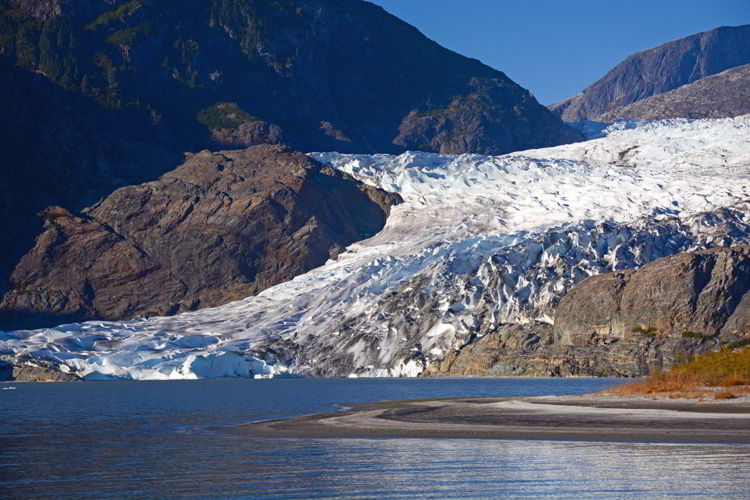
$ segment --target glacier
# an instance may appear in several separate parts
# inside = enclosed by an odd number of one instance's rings
[[[453,156],[409,151],[399,156],[314,153],[310,156],[371,185],[400,194],[405,202],[393,208],[384,229],[372,238],[351,245],[336,260],[249,298],[217,307],[173,316],[115,322],[93,321],[45,329],[0,332],[0,357],[75,374],[87,379],[176,379],[214,377],[266,377],[284,375],[340,376],[417,376],[431,363],[495,327],[504,323],[553,322],[555,307],[566,290],[589,275],[633,267],[677,252],[750,242],[750,115],[729,119],[615,123],[600,132],[604,137],[579,143],[496,156],[467,155]]]

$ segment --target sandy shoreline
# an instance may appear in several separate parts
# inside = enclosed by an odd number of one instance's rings
[[[633,442],[718,443],[750,443],[750,398],[718,402],[699,402],[688,400],[658,400],[589,395],[585,396],[554,396],[517,398],[465,398],[383,402],[352,406],[352,410],[243,425],[239,428],[254,435],[274,437],[373,437],[440,438],[525,439]]]

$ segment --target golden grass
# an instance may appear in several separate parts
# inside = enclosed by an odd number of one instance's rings
[[[725,349],[721,351],[698,356],[692,361],[674,367],[668,371],[655,373],[643,381],[625,385],[606,391],[609,394],[628,396],[659,395],[671,398],[694,398],[712,395],[716,399],[730,399],[750,393],[750,367],[750,346],[736,350]],[[718,391],[719,386],[725,389]]]
[[[714,399],[719,400],[734,399],[732,398],[738,397],[731,391],[727,390],[723,390],[714,394]]]
[[[728,387],[739,386],[748,384],[747,378],[740,376],[728,376],[718,384],[723,387]]]

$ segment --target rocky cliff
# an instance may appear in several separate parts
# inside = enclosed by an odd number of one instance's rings
[[[612,69],[602,78],[588,87],[581,94],[549,107],[566,121],[570,122],[588,120],[601,121],[600,116],[609,111],[655,95],[667,92],[725,70],[750,63],[750,25],[734,27],[722,27],[683,38],[631,55]]]
[[[570,290],[562,300],[556,313],[554,330],[564,345],[587,345],[595,338],[618,340],[643,334],[667,337],[713,337],[721,334],[732,335],[750,335],[750,246],[736,246],[675,255],[649,263],[634,271],[630,270],[591,277]]]
[[[36,327],[95,318],[109,319],[168,314],[220,304],[247,296],[326,263],[350,243],[370,236],[382,229],[391,206],[399,201],[400,197],[360,183],[305,156],[278,146],[260,145],[245,150],[190,154],[184,164],[153,182],[122,188],[78,216],[56,206],[43,211],[44,229],[32,250],[21,259],[11,275],[12,286],[0,303],[0,317],[5,328]]]
[[[727,70],[716,75],[709,76],[666,93],[655,95],[635,102],[629,105],[613,109],[598,116],[597,120],[603,122],[613,122],[619,120],[656,120],[674,118],[683,118],[694,119],[731,117],[750,114],[750,64]]]
[[[638,376],[679,363],[696,354],[724,347],[750,344],[750,245],[677,254],[654,261],[634,270],[625,270],[590,277],[570,289],[562,299],[556,311],[554,326],[542,323],[508,324],[449,355],[440,363],[430,366],[426,374],[459,376],[478,375],[553,375]]]

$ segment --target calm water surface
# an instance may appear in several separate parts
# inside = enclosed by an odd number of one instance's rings
[[[174,382],[97,382],[61,384],[13,384],[17,389],[0,391],[0,498],[150,498],[157,497],[304,498],[323,497],[364,498],[420,497],[425,498],[493,497],[610,498],[693,496],[750,498],[750,446],[598,443],[541,441],[430,439],[311,439],[253,438],[229,431],[234,424],[334,410],[344,403],[411,398],[575,394],[597,390],[617,382],[604,379],[305,379],[245,380],[224,379]]]

